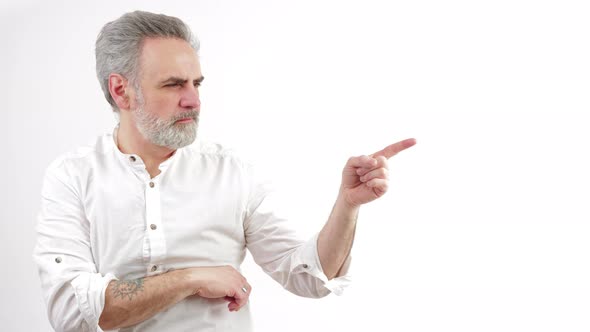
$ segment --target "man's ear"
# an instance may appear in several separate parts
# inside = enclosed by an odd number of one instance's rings
[[[112,72],[109,76],[109,91],[111,96],[120,110],[128,110],[132,107],[131,102],[135,96],[134,91],[128,79],[121,75]]]

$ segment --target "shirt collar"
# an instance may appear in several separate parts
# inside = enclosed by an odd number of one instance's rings
[[[112,135],[113,140],[110,140],[112,144],[113,149],[118,158],[124,163],[136,170],[145,171],[145,165],[143,161],[138,154],[128,154],[124,153],[119,149],[118,144],[118,140],[117,136],[119,127],[120,124],[117,124],[113,130]],[[159,168],[162,173],[165,171],[175,158],[178,151],[184,148],[180,148],[172,152],[171,156],[160,164]]]

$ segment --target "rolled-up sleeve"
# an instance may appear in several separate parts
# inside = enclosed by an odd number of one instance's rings
[[[90,227],[83,208],[79,193],[64,162],[56,161],[46,171],[42,191],[41,209],[38,215],[37,240],[33,255],[34,260],[38,268],[44,298],[50,323],[57,332],[66,331],[102,331],[98,325],[98,321],[103,309],[105,292],[108,283],[117,277],[111,274],[102,275],[98,273],[92,255],[90,243]]]
[[[331,292],[337,295],[341,295],[345,287],[349,285],[350,279],[348,273],[351,260],[350,254],[335,278],[328,280],[322,268],[319,258],[317,247],[317,239],[319,233],[307,240],[301,238],[294,229],[282,206],[285,202],[281,202],[272,183],[259,174],[252,166],[248,164],[249,187],[249,193],[244,224],[247,248],[251,253],[254,260],[263,270],[286,289],[299,296],[317,298],[326,296]]]

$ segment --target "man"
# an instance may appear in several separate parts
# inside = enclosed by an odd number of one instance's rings
[[[96,42],[97,74],[105,96],[121,120],[112,134],[102,135],[94,145],[62,156],[50,165],[45,176],[34,259],[38,265],[50,321],[56,331],[250,331],[251,325],[248,302],[253,288],[239,270],[247,248],[263,270],[288,290],[301,296],[322,297],[333,291],[340,292],[345,280],[359,207],[383,195],[387,190],[387,158],[415,144],[413,139],[401,141],[371,155],[350,158],[344,167],[340,191],[329,219],[318,235],[306,241],[299,240],[273,206],[273,196],[268,184],[257,176],[252,166],[221,146],[195,140],[200,108],[199,87],[204,79],[198,59],[198,44],[185,24],[177,18],[144,12],[131,12],[104,26]]]

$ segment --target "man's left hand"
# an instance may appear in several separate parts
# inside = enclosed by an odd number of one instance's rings
[[[388,188],[388,159],[400,152],[416,144],[416,139],[410,138],[390,145],[379,151],[369,155],[364,155],[350,158],[343,169],[342,180],[340,191],[340,197],[347,204],[352,207],[358,207],[363,204],[370,202],[384,195]]]

